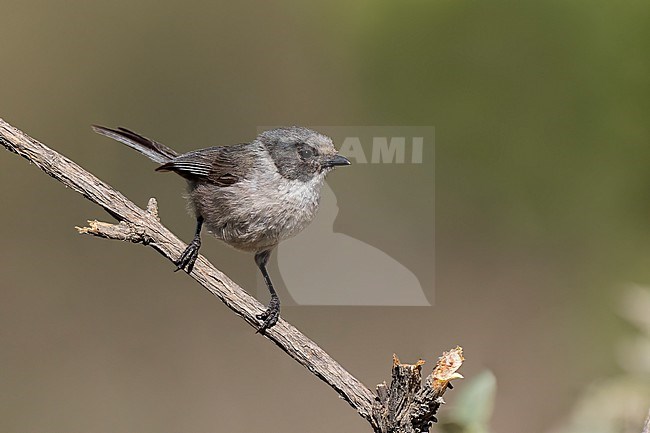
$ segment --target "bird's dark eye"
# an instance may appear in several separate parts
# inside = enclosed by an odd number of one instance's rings
[[[315,150],[310,146],[304,143],[300,143],[297,147],[298,148],[298,152],[300,156],[303,160],[306,160],[312,158],[315,154]]]

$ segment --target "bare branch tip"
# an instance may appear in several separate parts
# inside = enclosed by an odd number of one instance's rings
[[[420,358],[415,364],[408,364],[402,363],[399,359],[396,354],[393,354],[393,368],[400,366],[402,366],[420,369],[422,365],[423,365],[427,362],[426,361]]]
[[[122,221],[117,224],[110,223],[93,220],[88,220],[88,227],[75,227],[79,234],[84,234],[91,235],[103,238],[130,242],[147,244],[151,242],[151,239],[144,228]]]
[[[98,225],[99,227],[100,222],[96,220],[89,220],[87,221],[88,225],[87,227],[83,227],[75,226],[75,228],[78,232],[80,234],[98,235],[99,230]]]

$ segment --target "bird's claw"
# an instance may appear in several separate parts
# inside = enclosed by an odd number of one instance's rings
[[[272,297],[268,307],[263,313],[256,315],[256,318],[263,321],[262,325],[258,329],[255,333],[264,333],[268,329],[272,328],[277,322],[280,316],[280,305],[278,297]]]
[[[183,252],[179,258],[175,263],[177,267],[174,273],[182,269],[187,269],[188,274],[189,272],[190,274],[197,259],[199,254],[200,245],[200,241],[194,239],[187,247]]]

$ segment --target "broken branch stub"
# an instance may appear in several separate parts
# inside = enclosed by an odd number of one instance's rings
[[[423,386],[421,372],[425,361],[420,360],[414,364],[402,364],[395,354],[393,358],[392,378],[390,385],[383,383],[378,385],[376,389],[377,395],[373,408],[372,418],[376,433],[398,432],[403,433],[417,433],[428,432],[432,423],[437,421],[435,415],[444,401],[442,397],[446,390],[451,387],[450,381],[464,377],[457,372],[464,360],[462,348],[458,346],[442,355],[438,360],[432,372],[425,380]]]

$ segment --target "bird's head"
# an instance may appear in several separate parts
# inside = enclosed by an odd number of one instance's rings
[[[274,129],[264,132],[258,136],[258,140],[265,146],[277,168],[279,173],[284,177],[291,180],[300,180],[306,182],[319,175],[325,175],[337,166],[350,165],[350,161],[339,154],[329,137],[307,128],[293,126]]]

